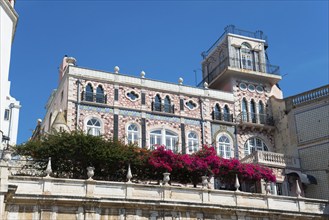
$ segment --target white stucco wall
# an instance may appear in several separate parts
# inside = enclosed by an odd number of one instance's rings
[[[10,82],[8,79],[10,66],[10,62],[12,41],[15,33],[15,29],[17,22],[18,16],[12,7],[14,5],[5,0],[0,0],[0,64],[0,85],[1,83],[0,91],[0,129],[3,135],[7,136],[10,135],[10,144],[15,145],[17,138],[18,121],[19,115],[19,102],[14,98],[10,96]],[[4,119],[5,110],[10,109],[10,118],[7,120]],[[13,108],[9,107],[12,106]]]

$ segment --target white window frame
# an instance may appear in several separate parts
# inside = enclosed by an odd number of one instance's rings
[[[193,131],[189,131],[191,132],[188,132],[187,137],[187,153],[190,154],[197,152],[199,149],[199,141],[197,133]]]
[[[135,102],[139,100],[140,100],[141,96],[140,93],[139,93],[134,90],[130,90],[125,92],[125,97],[130,100],[130,101]],[[134,94],[138,97],[134,99],[130,99],[132,98],[127,95],[130,93]]]
[[[85,122],[86,129],[86,133],[94,136],[100,136],[102,134],[102,130],[103,124],[101,120],[99,118],[95,117],[89,117],[91,118],[87,118]],[[96,123],[95,123],[92,125],[88,125],[88,122],[92,120],[96,120],[99,124],[99,126],[95,126]],[[90,129],[92,129],[91,132],[90,134]]]
[[[244,152],[245,156],[249,155],[255,151],[268,151],[268,147],[267,145],[261,138],[257,137],[251,137],[245,142],[244,147]],[[251,140],[253,140],[254,144],[254,145],[251,144]]]
[[[216,149],[218,156],[220,156],[227,159],[232,158],[233,158],[234,154],[232,148],[233,150],[233,140],[230,135],[229,135],[225,133],[220,133],[219,135],[218,133],[216,140],[217,140],[217,144]],[[220,141],[220,140],[222,137],[226,139],[228,141]]]
[[[154,145],[163,145],[165,146],[167,150],[171,150],[174,152],[178,152],[178,147],[179,137],[177,133],[168,129],[163,128],[161,129],[155,129],[149,132],[151,133],[149,134],[150,140],[150,145],[151,149],[154,149]],[[170,133],[172,134],[167,134]]]
[[[127,144],[138,144],[136,145],[140,146],[140,130],[139,126],[135,123],[130,123],[128,124],[127,125],[126,130],[127,140]],[[135,130],[130,130],[131,126],[133,126],[137,129]],[[130,134],[132,138],[131,139],[130,141]]]

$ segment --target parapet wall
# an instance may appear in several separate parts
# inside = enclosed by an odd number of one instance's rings
[[[1,219],[128,219],[225,219],[288,219],[292,218],[305,219],[329,219],[329,205],[327,200],[321,200],[258,194],[254,194],[243,192],[184,187],[130,183],[87,180],[65,179],[46,177],[34,177],[12,176],[5,178],[6,166],[1,167],[1,195],[3,199]]]

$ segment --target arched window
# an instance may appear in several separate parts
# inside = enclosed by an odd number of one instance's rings
[[[229,138],[225,135],[221,135],[218,140],[218,155],[224,158],[231,158],[232,156],[231,143]]]
[[[214,115],[213,116],[214,120],[222,120],[222,116],[221,109],[219,105],[220,104],[216,104],[214,108],[214,112],[213,113]]]
[[[96,102],[99,103],[105,103],[104,90],[101,85],[99,85],[96,90]]]
[[[251,137],[253,138],[248,139],[245,144],[244,147],[244,151],[246,157],[248,155],[255,151],[268,151],[268,148],[263,140],[260,139],[255,137]]]
[[[88,120],[87,125],[87,134],[95,136],[97,136],[101,135],[101,124],[99,120],[95,118],[91,118],[93,119]]]
[[[157,111],[161,111],[161,98],[159,94],[158,93],[155,97],[154,106],[154,110]]]
[[[85,101],[88,101],[93,102],[93,88],[91,84],[89,84],[86,86],[85,95]]]
[[[139,139],[139,133],[138,128],[136,124],[130,124],[127,129],[127,133],[128,143],[131,144],[137,143],[138,145]]]
[[[165,142],[166,148],[171,150],[175,152],[177,152],[178,148],[177,150],[178,145],[177,147],[178,141],[178,135],[175,134],[175,133],[168,130],[165,130]]]
[[[252,99],[250,103],[250,115],[252,123],[256,123],[257,122],[256,119],[256,115],[257,117],[256,112],[256,105],[254,100]]]
[[[264,110],[264,105],[262,101],[259,101],[258,108],[259,116],[259,120],[261,124],[265,124],[266,120],[265,109]]]
[[[188,153],[193,153],[198,151],[199,146],[197,134],[195,132],[192,132],[188,133]]]
[[[253,69],[253,65],[252,54],[251,47],[248,43],[244,42],[241,46],[241,55],[242,67],[243,69],[247,69],[251,70]]]
[[[150,132],[150,144],[151,146],[158,145],[165,145],[167,150],[168,149],[169,149],[175,152],[178,150],[178,135],[175,133],[169,130],[163,129],[159,129]]]
[[[247,101],[244,97],[242,100],[241,109],[242,110],[241,113],[241,118],[243,122],[247,122],[249,121],[248,118],[248,112],[247,105]]]
[[[171,102],[169,96],[166,96],[164,100],[164,112],[172,113],[170,112],[172,112],[171,107]]]
[[[228,106],[226,104],[224,107],[224,121],[228,121],[228,122],[232,121],[230,114],[230,111]]]

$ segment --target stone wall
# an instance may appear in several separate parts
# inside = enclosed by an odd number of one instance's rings
[[[205,188],[196,188],[130,183],[99,181],[90,179],[86,180],[64,179],[54,178],[6,176],[8,167],[2,162],[1,171],[1,195],[2,201],[0,219],[31,219],[35,220],[44,219],[94,219],[98,220],[121,219],[149,219],[154,220],[161,219],[194,220],[213,219],[239,219],[243,220],[276,219],[327,219],[329,215],[329,206],[328,201],[302,198],[257,194],[236,191],[216,190]]]

